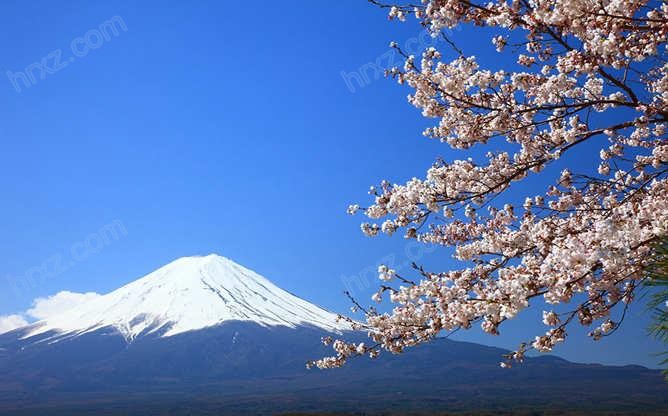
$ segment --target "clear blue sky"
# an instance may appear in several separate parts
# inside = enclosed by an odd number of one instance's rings
[[[407,262],[406,241],[400,238],[367,239],[359,231],[360,218],[345,215],[348,203],[367,203],[367,187],[385,178],[398,182],[423,173],[438,154],[448,159],[458,156],[443,145],[420,137],[421,129],[430,123],[404,100],[408,90],[374,74],[373,65],[388,66],[388,41],[395,40],[402,44],[421,33],[416,23],[400,25],[386,21],[385,13],[359,0],[328,2],[141,2],[17,2],[4,2],[0,15],[2,62],[0,69],[0,126],[3,146],[0,152],[0,315],[24,311],[36,297],[51,295],[62,290],[108,292],[176,258],[189,255],[217,252],[261,273],[288,290],[332,310],[345,312],[349,305],[341,293],[347,284],[366,301],[376,283],[369,271],[390,254],[396,267]],[[570,359],[589,362],[654,364],[661,346],[645,337],[644,305],[637,304],[618,336],[594,344],[578,330],[557,353]],[[544,330],[533,315],[512,321],[501,337],[492,338],[474,330],[457,338],[509,347]],[[100,227],[118,220],[128,233],[79,259],[70,250],[80,242],[94,244]],[[465,29],[453,34],[461,46],[475,50],[482,61],[499,64],[487,36]],[[27,290],[13,291],[5,276],[17,277],[44,264],[49,274]],[[100,40],[101,24],[118,15],[127,29]],[[448,252],[424,253],[428,266],[452,267]],[[352,91],[340,72],[354,73],[366,64],[368,82],[348,76]],[[62,258],[61,271],[54,274],[53,256]],[[32,63],[34,81],[20,77]],[[585,155],[579,160],[593,167],[595,155]],[[366,290],[356,285],[368,281],[371,286]]]

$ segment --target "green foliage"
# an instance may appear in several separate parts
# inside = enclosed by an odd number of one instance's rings
[[[649,328],[649,333],[668,345],[668,239],[664,239],[656,248],[653,261],[647,270],[648,274],[647,285],[660,289],[652,294],[648,306],[652,314],[653,321]],[[668,357],[662,360],[661,364],[664,365],[668,364]],[[659,355],[668,356],[668,350]],[[668,370],[664,370],[667,379],[668,381]]]

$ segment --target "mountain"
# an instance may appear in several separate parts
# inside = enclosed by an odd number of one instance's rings
[[[350,338],[364,337],[336,322],[336,315],[282,290],[263,277],[221,256],[181,258],[134,282],[55,317],[0,336],[0,415],[127,415],[164,414],[175,415],[270,414],[293,411],[316,413],[323,412],[404,413],[409,412],[505,410],[539,412],[569,411],[640,414],[668,412],[668,386],[657,371],[635,366],[619,367],[577,364],[549,356],[528,359],[524,365],[508,370],[498,366],[503,349],[441,339],[398,356],[384,355],[378,360],[359,359],[339,371],[306,370],[305,362],[332,352],[318,342],[322,336],[333,333]]]
[[[347,328],[341,323],[337,323],[335,314],[324,310],[279,288],[262,276],[226,258],[216,255],[181,258],[117,290],[60,315],[38,323],[24,336],[31,337],[51,332],[57,333],[51,341],[64,337],[78,336],[107,327],[113,328],[129,342],[138,337],[158,333],[165,337],[215,326],[228,321],[254,322],[262,326],[309,326],[335,332]]]

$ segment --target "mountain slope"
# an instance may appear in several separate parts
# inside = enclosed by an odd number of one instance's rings
[[[129,344],[113,329],[99,330],[51,344],[0,335],[0,345],[6,347],[5,354],[0,353],[0,414],[53,415],[94,414],[125,415],[166,414],[268,414],[291,411],[330,411],[375,413],[390,410],[403,414],[408,411],[535,410],[561,410],[597,411],[642,414],[668,410],[668,387],[659,372],[636,366],[619,367],[577,364],[553,357],[528,358],[524,365],[509,369],[499,368],[498,361],[505,350],[443,339],[418,347],[400,356],[384,355],[377,360],[356,360],[343,369],[324,371],[305,369],[305,361],[329,352],[318,340],[327,332],[310,327],[263,326],[256,323],[228,321],[218,326],[165,337],[156,334],[139,337]],[[165,413],[171,408],[181,408],[183,412]]]

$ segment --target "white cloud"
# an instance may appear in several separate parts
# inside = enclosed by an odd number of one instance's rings
[[[20,315],[15,314],[13,315],[0,316],[0,334],[8,332],[29,324],[24,317]]]
[[[25,312],[27,315],[38,320],[46,319],[86,302],[94,299],[100,296],[99,294],[93,292],[83,293],[79,293],[67,291],[62,291],[54,295],[44,298],[38,298],[33,301],[32,308]]]
[[[83,303],[95,299],[101,295],[93,292],[83,293],[79,293],[67,291],[62,291],[54,295],[43,298],[36,298],[32,303],[32,308],[20,314],[4,315],[0,315],[0,334],[8,332],[26,325],[30,325],[30,320],[40,320],[48,318],[75,307]]]

